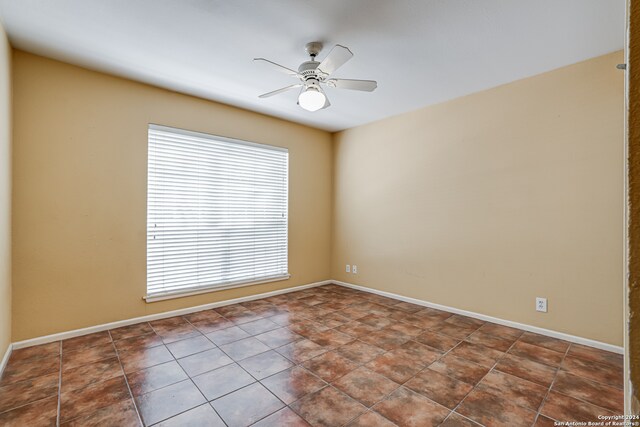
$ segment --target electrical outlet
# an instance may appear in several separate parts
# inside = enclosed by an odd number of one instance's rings
[[[538,297],[536,299],[536,311],[541,312],[547,312],[547,300],[546,298]]]
[[[345,270],[347,273],[350,273],[351,271],[350,265],[348,264],[347,263]]]
[[[357,274],[357,267],[358,266],[354,265],[352,267],[352,272],[353,274]]]

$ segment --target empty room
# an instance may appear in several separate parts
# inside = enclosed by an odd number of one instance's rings
[[[640,130],[640,30],[640,4],[621,0],[323,0],[0,0],[0,426],[140,426],[317,427],[640,426]]]

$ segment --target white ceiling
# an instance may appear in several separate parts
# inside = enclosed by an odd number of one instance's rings
[[[11,42],[17,48],[67,62],[332,131],[344,129],[465,95],[623,48],[625,36],[625,0],[619,0],[183,0],[0,0],[0,15]],[[372,93],[326,89],[332,106],[325,110],[307,113],[296,105],[297,90],[267,99],[258,99],[258,95],[296,82],[292,78],[252,62],[253,57],[264,57],[292,68],[307,59],[303,47],[307,41],[323,41],[326,47],[319,59],[336,43],[349,47],[356,56],[335,73],[334,77],[378,80],[378,89]]]

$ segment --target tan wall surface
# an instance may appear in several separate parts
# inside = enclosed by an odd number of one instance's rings
[[[338,133],[334,143],[334,196],[332,278],[471,311],[546,328],[617,345],[623,345],[622,275],[623,271],[623,73],[614,67],[623,60],[621,51],[462,98]],[[535,313],[535,296],[548,297],[549,313]],[[358,275],[345,273],[345,264],[357,264]]]
[[[79,68],[19,51],[14,51],[14,153],[13,244],[14,295],[13,340],[17,341],[47,334],[294,286],[329,279],[330,253],[332,146],[331,134],[281,120]],[[147,304],[141,299],[146,290],[146,204],[147,128],[148,122],[286,147],[290,154],[289,259],[291,280]]]
[[[11,177],[11,49],[2,26],[0,26],[0,360],[4,354],[11,340],[11,320],[12,316],[11,307],[12,296],[11,290]]]

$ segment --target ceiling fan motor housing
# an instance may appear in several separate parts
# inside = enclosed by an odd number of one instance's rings
[[[307,87],[310,86],[319,86],[321,81],[323,81],[325,76],[317,68],[320,63],[316,61],[306,61],[299,66],[298,71],[299,74]]]

